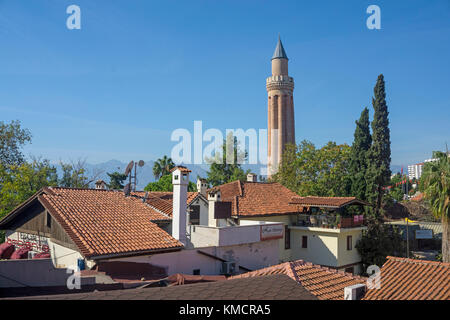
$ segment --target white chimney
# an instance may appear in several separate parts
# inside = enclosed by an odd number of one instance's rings
[[[366,290],[366,286],[363,284],[357,284],[355,285],[349,286],[344,288],[344,300],[360,300],[364,297]]]
[[[187,194],[189,179],[189,172],[192,172],[186,168],[181,166],[178,166],[172,169],[173,198],[173,206],[172,229],[172,236],[181,242],[186,245],[187,209],[186,211],[187,203]]]
[[[207,190],[208,184],[206,179],[198,178],[197,181],[197,192],[201,193],[204,197],[207,197]]]
[[[221,193],[219,189],[213,188],[208,194],[208,226],[213,227],[217,227],[217,219],[215,219],[215,202],[220,201],[221,201]]]
[[[257,175],[253,173],[249,173],[248,175],[247,173],[247,182],[257,182]]]
[[[101,180],[97,180],[95,184],[95,188],[101,190],[105,190],[107,189],[107,185],[106,185],[105,181]]]

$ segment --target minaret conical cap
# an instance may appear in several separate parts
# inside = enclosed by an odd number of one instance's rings
[[[282,59],[280,58],[288,59],[288,58],[285,51],[281,41],[280,36],[278,36],[278,42],[275,51],[273,55],[272,60],[275,59]]]

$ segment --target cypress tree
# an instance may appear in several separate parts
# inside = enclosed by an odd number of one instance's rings
[[[367,187],[366,192],[367,200],[374,205],[374,215],[379,218],[380,210],[382,205],[383,189],[389,182],[391,174],[390,166],[391,160],[390,137],[388,114],[388,110],[386,100],[384,76],[381,73],[378,77],[374,90],[374,96],[372,100],[372,104],[374,109],[374,118],[372,122],[372,144],[368,154],[368,168],[366,176]]]
[[[356,127],[354,134],[354,140],[351,149],[349,171],[351,182],[351,186],[350,191],[351,195],[356,197],[362,200],[366,200],[366,184],[367,162],[368,152],[371,146],[372,140],[370,131],[369,112],[367,106],[362,112],[359,120],[355,121]]]

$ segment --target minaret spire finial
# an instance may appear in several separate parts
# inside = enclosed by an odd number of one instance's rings
[[[288,59],[288,58],[285,51],[281,41],[280,32],[278,35],[278,40],[276,48],[274,53],[272,59],[277,59],[281,58]]]

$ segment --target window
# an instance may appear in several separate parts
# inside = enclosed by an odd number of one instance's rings
[[[52,219],[50,214],[48,213],[50,212],[46,212],[46,220],[45,222],[47,227],[50,228],[51,228],[51,219]]]
[[[308,242],[308,237],[306,236],[302,236],[302,248],[307,248]]]
[[[349,268],[345,268],[345,272],[350,273],[352,273],[353,275],[354,271],[354,267],[347,267]]]
[[[194,269],[193,271],[193,275],[200,275],[200,269]]]
[[[191,226],[192,225],[199,225],[200,207],[199,205],[191,205],[190,208],[191,209],[190,212],[189,218]]]
[[[352,250],[352,236],[347,236],[347,250]]]
[[[290,241],[290,230],[288,225],[286,225],[285,228],[285,250],[290,249],[291,246]]]

